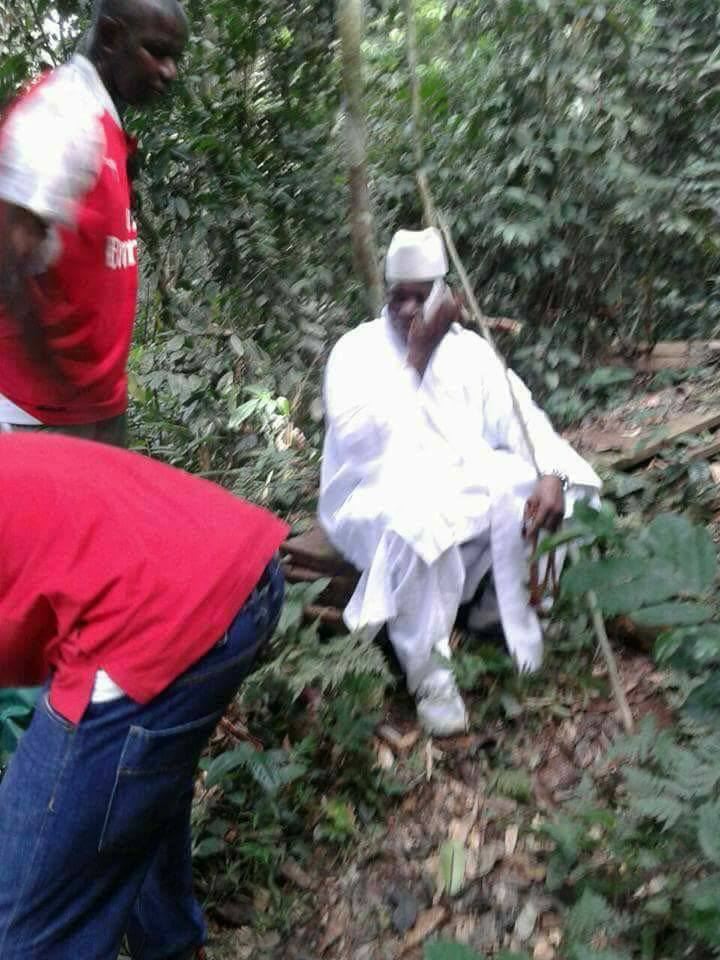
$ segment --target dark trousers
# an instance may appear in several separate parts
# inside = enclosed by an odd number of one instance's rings
[[[208,739],[250,669],[256,654],[274,631],[282,607],[283,577],[276,559],[218,644],[149,704],[143,706],[126,697],[104,704],[91,704],[78,725],[71,724],[50,707],[46,690],[0,785],[0,957],[4,960],[116,960],[123,935],[127,936],[133,960],[167,960],[205,942],[205,924],[192,890],[190,815],[197,763]]]

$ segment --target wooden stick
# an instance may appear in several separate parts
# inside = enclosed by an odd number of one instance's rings
[[[635,728],[633,716],[620,680],[619,673],[616,660],[609,641],[603,617],[594,591],[588,591],[586,596],[592,619],[593,625],[598,642],[606,662],[611,688],[619,708],[624,728],[628,734],[633,733]],[[569,548],[569,553],[573,563],[577,563],[579,559],[579,551],[576,543],[570,543]]]
[[[477,300],[468,275],[456,249],[449,226],[444,217],[435,206],[427,177],[424,171],[420,170],[417,174],[418,185],[429,222],[437,225],[443,236],[451,259],[459,277],[469,305],[471,316],[480,328],[484,337],[491,347],[498,361],[503,369],[510,395],[514,413],[521,429],[522,435],[537,475],[542,476],[538,462],[534,445],[510,378],[510,372],[506,362],[498,348]]]

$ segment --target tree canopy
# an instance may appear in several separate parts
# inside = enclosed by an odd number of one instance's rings
[[[418,0],[416,6],[425,163],[437,200],[446,212],[484,310],[525,320],[528,342],[591,355],[612,336],[707,335],[715,328],[718,304],[718,114],[720,106],[717,5],[707,0],[658,3],[560,0]],[[148,113],[127,116],[140,140],[142,159],[138,182],[145,269],[134,366],[136,410],[154,447],[171,446],[174,459],[220,469],[237,453],[238,427],[259,389],[272,415],[285,416],[283,398],[307,431],[325,351],[343,329],[364,318],[363,296],[353,269],[341,117],[343,103],[339,53],[331,3],[310,0],[295,4],[188,0],[192,39],[173,101]],[[365,70],[371,193],[381,254],[394,227],[420,225],[422,210],[416,189],[403,3],[381,0],[366,4]],[[7,100],[26,78],[67,56],[89,22],[90,4],[69,0],[1,0],[0,99]],[[549,410],[562,418],[579,412],[545,367],[537,361],[525,372],[551,395]]]

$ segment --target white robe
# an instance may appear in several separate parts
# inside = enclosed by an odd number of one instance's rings
[[[449,657],[449,636],[460,604],[472,598],[483,576],[492,568],[500,617],[508,646],[521,669],[537,669],[542,659],[542,635],[536,612],[528,605],[528,547],[521,534],[523,510],[538,478],[515,416],[504,370],[488,344],[480,336],[454,325],[437,347],[422,378],[406,363],[406,351],[384,311],[382,316],[347,333],[334,347],[326,369],[324,394],[326,423],[318,517],[332,544],[362,572],[360,582],[343,616],[349,629],[376,632],[385,623],[412,692],[435,665],[434,650]],[[531,436],[542,474],[557,470],[568,476],[571,486],[566,497],[566,516],[577,498],[596,496],[601,484],[591,467],[558,436],[520,379],[510,375]]]

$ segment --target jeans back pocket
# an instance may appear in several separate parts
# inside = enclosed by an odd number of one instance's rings
[[[192,722],[164,730],[149,730],[139,726],[131,726],[124,744],[98,845],[99,851],[124,853],[147,852],[148,844],[160,836],[176,815],[192,801],[193,779],[201,752],[223,714],[222,710]]]

